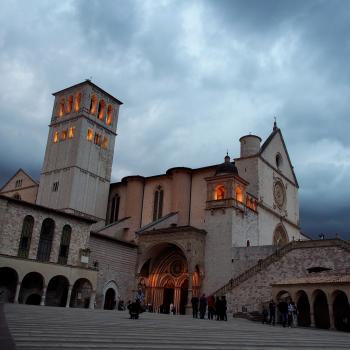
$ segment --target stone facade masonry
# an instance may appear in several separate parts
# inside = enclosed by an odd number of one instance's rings
[[[267,266],[257,271],[251,275],[247,279],[243,278],[242,282],[226,293],[229,312],[233,312],[242,311],[242,307],[246,307],[248,311],[253,311],[261,309],[262,304],[270,300],[272,296],[272,289],[271,284],[279,283],[289,278],[293,278],[306,277],[310,276],[307,269],[314,267],[322,267],[331,269],[333,273],[339,271],[343,272],[350,269],[350,248],[345,249],[335,242],[327,241],[292,242],[291,244],[295,243],[296,247]]]

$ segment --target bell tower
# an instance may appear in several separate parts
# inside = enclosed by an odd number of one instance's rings
[[[99,220],[105,221],[114,150],[119,108],[123,104],[119,100],[100,88],[89,80],[85,81],[52,94],[55,97],[44,161],[41,174],[37,200],[37,204],[81,215],[86,215]]]

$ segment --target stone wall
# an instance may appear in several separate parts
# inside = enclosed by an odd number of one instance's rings
[[[344,271],[344,269],[350,269],[350,251],[341,247],[340,240],[332,241],[316,241],[294,242],[296,247],[264,268],[251,275],[248,279],[244,280],[236,286],[230,291],[226,293],[228,301],[228,308],[229,312],[233,312],[242,311],[242,307],[246,307],[248,311],[260,310],[261,303],[270,300],[272,296],[272,289],[271,284],[280,282],[286,279],[311,276],[306,269],[313,267],[323,267],[332,269],[332,271]]]
[[[125,243],[108,237],[104,237],[98,234],[92,233],[90,238],[89,247],[91,250],[91,262],[97,261],[99,270],[98,274],[97,283],[96,298],[97,308],[103,308],[105,288],[109,282],[113,282],[117,287],[117,298],[119,297],[126,302],[127,301],[133,298],[134,291],[136,288],[135,281],[135,277],[137,253],[137,246],[132,244]]]

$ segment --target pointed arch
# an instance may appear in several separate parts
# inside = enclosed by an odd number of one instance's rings
[[[288,243],[289,241],[288,235],[286,230],[284,226],[281,223],[276,226],[276,227],[273,234],[273,245],[278,246],[282,246]]]
[[[23,220],[22,231],[19,245],[18,254],[19,257],[28,258],[30,247],[31,240],[34,224],[34,219],[31,215],[27,215]]]
[[[45,261],[49,261],[51,252],[53,237],[54,236],[55,222],[50,218],[46,218],[42,223],[38,248],[37,256],[37,260],[45,262]]]

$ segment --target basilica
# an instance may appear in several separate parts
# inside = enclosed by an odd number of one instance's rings
[[[296,301],[299,311],[299,325],[350,330],[350,325],[343,315],[350,315],[349,301],[350,293],[350,244],[337,238],[326,240],[312,240],[300,231],[298,192],[299,186],[282,132],[275,122],[264,142],[259,136],[250,134],[240,137],[240,154],[232,158],[227,154],[215,164],[199,168],[177,167],[169,169],[164,173],[151,176],[130,175],[115,183],[110,182],[119,114],[122,102],[89,80],[55,92],[44,161],[39,182],[21,169],[0,188],[0,300],[4,302],[70,307],[113,309],[119,300],[132,300],[137,292],[143,295],[143,302],[157,312],[161,308],[167,310],[173,303],[178,314],[187,314],[191,298],[201,294],[226,296],[230,313],[238,314],[259,311],[272,297],[276,300],[286,296]]]

